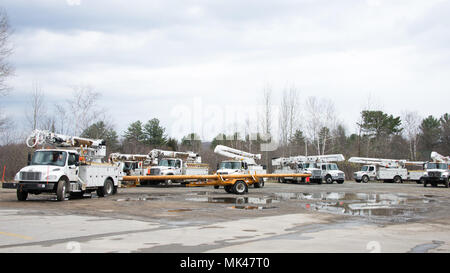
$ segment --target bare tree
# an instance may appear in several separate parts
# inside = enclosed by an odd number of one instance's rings
[[[9,43],[9,39],[11,31],[6,12],[0,8],[0,95],[5,95],[10,90],[6,83],[6,79],[13,74],[13,69],[11,65],[7,62],[7,58],[9,57],[12,52],[12,49]]]
[[[417,160],[417,147],[419,138],[420,128],[420,124],[421,126],[422,119],[418,113],[416,112],[404,111],[402,114],[403,127],[403,131],[405,132],[407,140],[409,141],[410,158],[413,160]]]
[[[32,91],[30,95],[30,99],[26,109],[27,109],[25,115],[31,130],[39,129],[43,123],[44,117],[46,113],[45,103],[44,102],[45,98],[44,93],[41,88],[38,82],[34,82],[33,85]]]
[[[103,111],[98,107],[97,102],[100,95],[98,92],[94,92],[90,86],[73,86],[72,98],[67,101],[68,108],[68,119],[72,120],[73,127],[71,131],[73,135],[79,135],[90,125],[101,119]]]
[[[283,90],[283,93],[280,110],[281,112],[279,116],[279,126],[280,140],[281,144],[287,148],[288,143],[294,136],[295,132],[298,128],[298,121],[299,111],[298,104],[299,98],[298,89],[293,86],[288,89],[287,88]]]
[[[264,134],[270,135],[272,131],[272,126],[271,122],[272,118],[272,88],[268,85],[266,85],[263,90],[263,105],[262,122],[261,126]]]

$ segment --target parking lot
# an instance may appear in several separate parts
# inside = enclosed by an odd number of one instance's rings
[[[116,195],[103,198],[93,196],[57,202],[55,195],[31,195],[27,202],[17,202],[15,190],[0,189],[0,252],[207,252],[428,252],[449,252],[450,248],[450,191],[442,187],[433,188],[413,183],[396,184],[386,183],[373,183],[363,184],[347,181],[343,184],[291,184],[269,183],[263,188],[256,189],[251,186],[247,195],[227,194],[222,188],[204,187],[189,188],[177,186],[166,187],[160,186],[119,189]]]

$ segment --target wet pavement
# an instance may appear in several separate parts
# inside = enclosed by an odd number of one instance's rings
[[[388,184],[378,183],[360,184],[347,182],[342,185],[316,185],[267,183],[263,189],[249,188],[249,193],[245,195],[226,194],[223,189],[203,188],[165,187],[154,186],[122,189],[114,196],[99,198],[95,195],[71,199],[64,202],[56,202],[54,196],[45,195],[31,196],[27,202],[17,202],[14,191],[0,189],[0,252],[45,252],[50,251],[67,252],[67,242],[78,242],[85,252],[221,252],[226,251],[261,252],[369,252],[380,248],[382,252],[449,252],[450,232],[450,191],[445,188],[424,187],[417,184]],[[38,229],[40,225],[47,230],[46,236]],[[100,223],[97,227],[89,223]]]

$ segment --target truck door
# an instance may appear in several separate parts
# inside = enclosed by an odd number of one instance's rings
[[[74,153],[69,153],[67,167],[67,175],[70,181],[78,181],[79,161],[79,155]]]
[[[374,179],[376,176],[375,166],[369,166],[368,173],[369,171],[369,177],[372,179]]]
[[[182,164],[181,160],[178,159],[177,161],[176,159],[175,168],[174,174],[177,175],[181,175],[182,173],[182,166],[181,162]]]

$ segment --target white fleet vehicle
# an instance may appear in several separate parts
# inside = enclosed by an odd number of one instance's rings
[[[158,162],[157,166],[154,166],[149,169],[148,175],[160,176],[183,175],[209,175],[209,164],[203,164],[201,160],[201,156],[198,154],[190,151],[186,152],[167,151],[155,149],[150,152],[149,156],[152,160]],[[157,184],[162,182],[168,185],[172,184],[174,182],[179,182],[183,183],[192,182],[189,180],[166,180],[162,181],[155,181]]]
[[[379,181],[388,182],[403,183],[403,181],[413,180],[420,181],[421,177],[415,172],[410,172],[404,167],[407,165],[422,165],[426,162],[411,162],[406,160],[388,159],[371,158],[355,157],[351,157],[348,161],[352,163],[366,164],[362,166],[361,170],[354,173],[354,178],[357,183],[361,182],[366,183],[370,181]]]
[[[267,174],[266,168],[264,166],[257,164],[255,160],[261,160],[261,154],[253,154],[235,149],[222,145],[216,145],[214,152],[225,157],[230,158],[229,160],[222,161],[219,165],[216,173],[220,175],[237,174]],[[263,187],[264,185],[265,178],[262,178],[263,182],[255,183],[254,186],[256,188]]]
[[[424,188],[429,184],[435,187],[439,184],[443,184],[447,188],[449,188],[450,178],[450,157],[445,157],[441,155],[436,152],[431,152],[431,158],[434,162],[428,162],[426,165],[426,172],[424,172],[423,180]]]
[[[109,156],[109,162],[113,163],[117,163],[122,171],[129,176],[140,176],[146,174],[149,166],[156,165],[156,164],[149,155],[137,154],[131,154],[111,153]]]
[[[330,155],[299,156],[275,158],[272,161],[272,166],[274,166],[274,173],[304,173],[311,174],[310,181],[321,184],[324,181],[329,184],[335,182],[342,184],[345,180],[345,173],[339,170],[336,164],[331,162],[337,162],[345,160],[344,156],[341,154],[334,154]],[[279,178],[279,182],[283,183],[289,181],[297,181],[298,178],[284,177],[286,178]],[[305,178],[301,178],[303,182]]]
[[[105,141],[98,139],[91,139],[57,134],[47,131],[35,130],[27,139],[26,143],[28,147],[34,148],[38,145],[50,144],[58,147],[53,149],[39,149],[35,151],[28,166],[24,167],[16,174],[14,183],[4,183],[3,188],[17,188],[17,197],[19,201],[25,201],[29,194],[51,193],[56,194],[58,201],[62,201],[71,196],[81,196],[86,193],[90,193],[96,191],[99,197],[115,194],[120,186],[123,174],[117,165],[101,163],[101,159],[105,157],[106,153]]]

